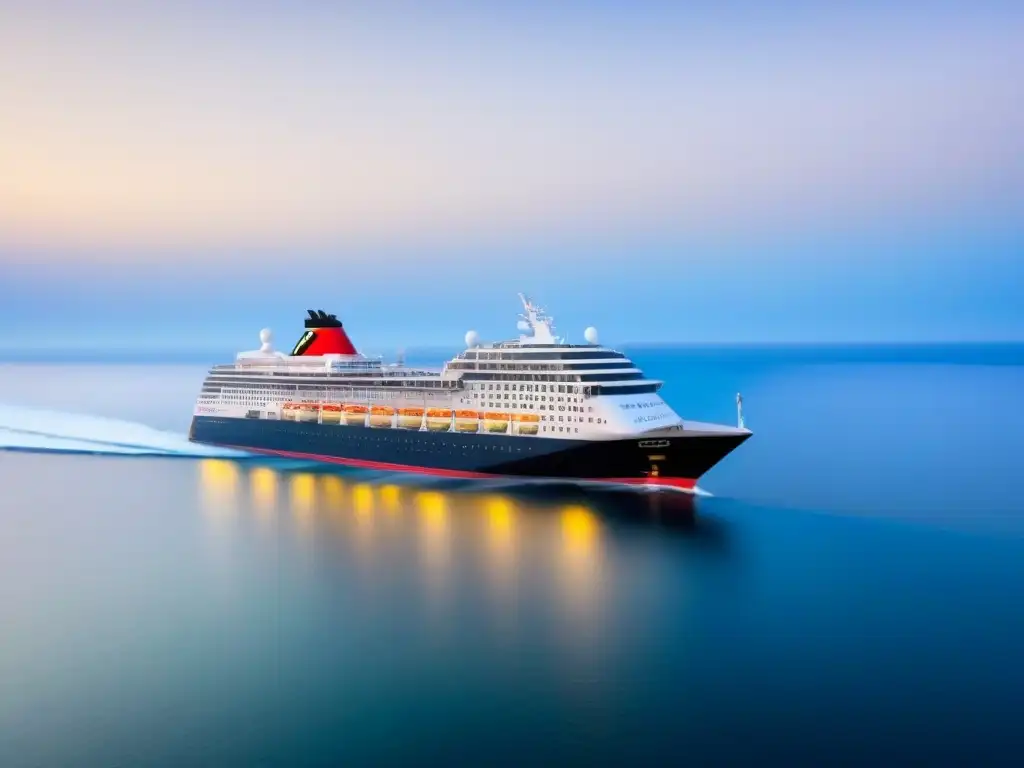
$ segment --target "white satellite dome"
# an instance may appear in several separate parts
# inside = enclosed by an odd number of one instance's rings
[[[465,337],[465,341],[467,348],[474,348],[480,346],[480,338],[478,333],[474,330],[471,330],[466,333]]]
[[[260,331],[259,336],[261,344],[260,349],[240,352],[236,355],[236,359],[249,359],[273,357],[284,357],[281,353],[275,351],[272,346],[273,335],[269,328],[265,328]]]
[[[584,337],[588,344],[594,345],[598,345],[598,332],[596,328],[592,326],[585,328]]]

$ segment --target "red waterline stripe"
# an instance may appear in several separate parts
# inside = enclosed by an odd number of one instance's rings
[[[458,479],[508,479],[577,481],[595,483],[610,483],[652,487],[667,487],[682,490],[692,490],[696,483],[695,479],[668,477],[592,478],[517,476],[459,470],[454,470],[327,456],[309,453],[239,446],[227,444],[221,446],[242,451],[273,455],[282,457],[334,463],[355,468],[414,473]]]

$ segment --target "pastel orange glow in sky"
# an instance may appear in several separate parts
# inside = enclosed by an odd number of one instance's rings
[[[655,5],[640,13],[570,7],[537,15],[403,10],[383,4],[334,10],[314,4],[225,4],[214,12],[202,5],[138,3],[0,4],[0,244],[35,249],[33,259],[72,258],[79,248],[100,248],[110,254],[165,249],[228,248],[261,245],[319,246],[469,240],[520,235],[668,232],[800,225],[822,219],[856,220],[907,215],[935,217],[1014,200],[1024,188],[1024,28],[1019,10],[967,15],[880,10],[796,16],[784,24],[725,23]]]

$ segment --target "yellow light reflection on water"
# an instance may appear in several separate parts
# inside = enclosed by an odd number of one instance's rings
[[[439,492],[421,492],[416,495],[416,506],[419,511],[422,520],[426,523],[428,528],[442,529],[446,526],[447,508],[447,498]]]
[[[575,505],[566,507],[561,511],[561,519],[564,545],[566,553],[584,553],[593,552],[598,543],[600,528],[598,518],[586,507]]]
[[[506,609],[514,594],[516,562],[517,558],[516,535],[516,521],[518,510],[509,498],[502,496],[490,496],[485,499],[482,507],[485,512],[487,521],[487,534],[486,569],[497,599],[497,604]],[[508,624],[514,617],[506,611],[502,610],[503,623]]]
[[[240,471],[236,463],[228,460],[216,459],[203,459],[199,464],[201,479],[205,488],[213,493],[220,493],[233,496],[237,491]]]
[[[210,518],[222,521],[234,516],[237,510],[240,486],[240,470],[235,462],[218,459],[205,459],[199,462],[199,480],[204,512]]]
[[[489,538],[492,544],[499,547],[508,548],[512,542],[514,530],[514,518],[515,508],[511,501],[504,497],[498,496],[488,498],[485,504],[488,518]]]
[[[316,501],[316,477],[309,473],[298,473],[292,475],[290,479],[290,499],[293,515],[300,528],[306,529],[312,524]]]
[[[363,519],[369,519],[373,511],[374,505],[373,488],[364,482],[353,486],[352,493],[353,509],[357,517]]]
[[[322,505],[323,510],[334,528],[343,535],[347,529],[348,519],[348,505],[345,490],[345,484],[340,477],[330,474],[318,476],[318,500]]]
[[[424,581],[429,591],[436,596],[443,594],[449,567],[450,543],[448,500],[443,494],[436,492],[421,492],[416,494],[415,503],[422,529],[420,540],[424,571]]]
[[[582,506],[574,505],[563,508],[560,515],[562,533],[561,582],[568,611],[580,618],[592,615],[597,606],[601,585],[600,574],[601,556],[600,539],[601,531],[599,519],[592,511]]]
[[[384,508],[390,512],[395,512],[399,510],[401,497],[401,490],[398,486],[392,485],[385,485],[380,487],[380,499]]]
[[[333,475],[325,475],[321,477],[321,483],[323,492],[323,496],[329,508],[333,511],[339,510],[343,508],[345,503],[344,494],[344,484],[341,479]]]
[[[495,495],[486,498],[485,505],[492,523],[502,528],[508,527],[511,523],[511,518],[514,506],[511,500],[505,496]]]
[[[605,604],[603,574],[602,527],[599,517],[588,508],[577,504],[561,508],[559,515],[562,545],[558,565],[557,593],[562,609],[559,613],[561,628],[560,634],[565,644],[566,664],[572,675],[590,676],[606,662],[602,657],[601,628],[603,617],[602,609]]]
[[[249,477],[250,494],[253,506],[261,520],[268,520],[276,506],[278,489],[278,474],[266,467],[258,467],[251,470]]]

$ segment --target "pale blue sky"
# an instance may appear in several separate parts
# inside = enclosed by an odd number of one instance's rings
[[[386,346],[455,343],[470,326],[491,337],[513,333],[517,289],[546,302],[570,337],[596,323],[607,339],[694,341],[1024,339],[1024,83],[1024,9],[1011,3],[828,4],[689,4],[647,3],[489,4],[329,3],[0,3],[0,345],[246,346],[262,324],[290,344],[307,306],[319,305],[345,318],[358,344]]]

